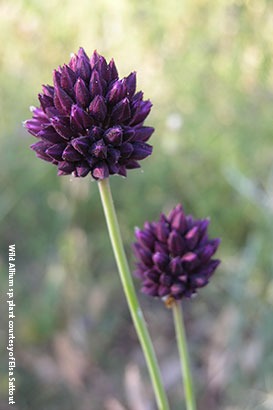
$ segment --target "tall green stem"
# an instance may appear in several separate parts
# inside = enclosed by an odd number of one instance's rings
[[[135,328],[141,344],[154,389],[157,405],[160,410],[169,410],[169,406],[163,386],[158,365],[153,347],[144,318],[138,302],[127,260],[124,249],[113,202],[108,178],[98,182],[101,198],[107,224],[112,245],[121,280],[123,288]]]
[[[196,410],[196,405],[194,393],[191,373],[190,368],[189,355],[188,355],[186,338],[183,317],[181,304],[175,301],[172,305],[174,320],[177,343],[180,357],[181,368],[182,372],[184,388],[186,401],[186,406],[187,410]]]

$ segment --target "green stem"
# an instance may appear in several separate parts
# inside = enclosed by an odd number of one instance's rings
[[[169,410],[169,406],[163,386],[158,365],[153,347],[144,318],[140,307],[138,301],[128,264],[123,245],[114,206],[108,178],[98,182],[101,198],[107,224],[112,245],[118,268],[121,280],[134,325],[141,344],[154,389],[157,405],[160,410]]]
[[[183,317],[181,304],[175,301],[174,301],[172,305],[174,320],[177,343],[180,357],[181,367],[182,372],[185,395],[186,402],[186,406],[187,410],[196,410],[196,405],[194,393],[193,389],[192,378],[190,369],[189,354],[188,356],[186,337],[185,333]]]

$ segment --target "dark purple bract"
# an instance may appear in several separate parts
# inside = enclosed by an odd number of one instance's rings
[[[133,246],[137,260],[135,275],[142,280],[142,292],[148,295],[165,299],[172,299],[179,300],[185,297],[190,297],[196,293],[198,288],[204,287],[208,282],[220,262],[218,259],[211,259],[220,244],[220,239],[209,239],[207,232],[209,221],[208,219],[196,220],[190,215],[186,216],[181,205],[177,205],[170,213],[168,217],[162,213],[158,222],[146,222],[142,230],[137,228],[135,233],[137,241]]]
[[[26,129],[39,140],[31,146],[39,158],[52,163],[58,167],[58,175],[65,175],[72,174],[77,177],[83,177],[90,173],[95,180],[102,179],[114,174],[126,176],[127,170],[141,167],[138,162],[152,153],[152,147],[147,142],[155,128],[142,125],[150,112],[152,104],[149,100],[143,101],[143,95],[141,91],[136,93],[136,72],[120,80],[113,59],[107,64],[106,60],[95,51],[90,60],[82,47],[77,54],[73,55],[68,65],[64,65],[53,72],[53,86],[48,85],[44,86],[41,94],[39,94],[40,107],[32,109],[33,117],[25,122]]]

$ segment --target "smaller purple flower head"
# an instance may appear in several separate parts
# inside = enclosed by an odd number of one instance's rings
[[[203,287],[208,284],[210,278],[219,264],[220,260],[212,258],[220,243],[220,239],[209,239],[207,232],[209,221],[208,219],[196,220],[190,215],[185,215],[182,206],[179,204],[166,216],[162,213],[158,222],[145,222],[143,230],[136,228],[135,234],[137,241],[133,246],[136,258],[137,258],[135,274],[142,282],[142,286],[141,291],[145,294],[156,297],[163,298],[167,306],[171,306],[172,301],[190,297],[196,294],[198,288]]]
[[[127,170],[141,167],[139,161],[152,154],[152,146],[146,143],[155,129],[143,124],[151,109],[152,103],[148,100],[143,100],[143,92],[136,92],[136,73],[133,72],[123,79],[119,79],[117,70],[113,59],[107,64],[106,59],[95,51],[90,59],[81,47],[77,54],[73,55],[68,63],[53,71],[53,85],[44,85],[39,96],[40,106],[32,109],[32,119],[27,120],[24,124],[28,131],[39,140],[30,147],[35,151],[38,158],[50,162],[58,167],[58,175],[67,175],[72,174],[76,177],[83,177],[90,173],[95,180],[106,179],[109,175],[118,174],[126,177]]]

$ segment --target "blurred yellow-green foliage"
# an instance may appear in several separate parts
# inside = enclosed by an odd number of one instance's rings
[[[36,105],[42,83],[51,83],[52,69],[69,60],[69,55],[82,45],[89,55],[96,49],[108,59],[114,57],[121,77],[137,70],[138,86],[154,105],[147,124],[156,127],[152,140],[154,155],[143,162],[142,171],[130,171],[127,179],[112,177],[112,188],[128,256],[133,267],[130,245],[134,238],[133,229],[148,219],[155,219],[162,210],[167,211],[178,202],[182,202],[187,212],[199,217],[211,216],[210,235],[222,237],[222,243],[218,255],[224,261],[209,286],[201,291],[195,300],[185,302],[184,308],[199,410],[273,409],[273,254],[272,250],[273,182],[273,66],[273,3],[268,0],[114,0],[46,0],[1,0],[0,5],[0,111],[1,197],[0,201],[1,245],[1,291],[0,295],[1,319],[0,409],[7,410],[7,308],[6,304],[8,244],[15,243],[17,254],[15,330],[16,340],[16,410],[130,410],[154,410],[153,396],[142,356],[121,289],[103,217],[96,184],[87,177],[82,180],[56,176],[56,168],[35,158],[28,147],[33,141],[20,124],[30,116],[29,105]],[[161,304],[140,296],[159,358],[172,410],[182,410],[183,395],[171,316]]]

